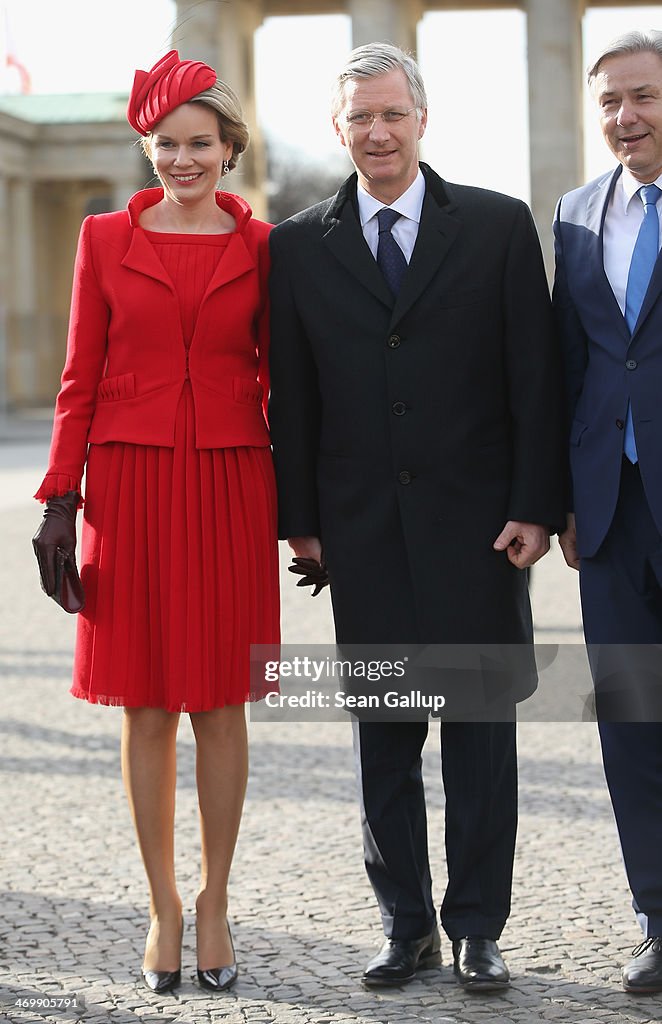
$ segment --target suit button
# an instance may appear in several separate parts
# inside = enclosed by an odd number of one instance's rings
[[[409,471],[401,471],[398,476],[399,482],[403,485],[407,485],[411,483],[412,477]]]
[[[624,428],[624,421],[620,419],[616,419],[615,424],[620,431]]]
[[[405,403],[398,401],[393,404],[392,408],[392,412],[397,416],[402,416],[406,413],[407,409]]]
[[[391,349],[395,349],[399,347],[401,342],[401,338],[397,335],[393,334],[388,339],[388,345]]]
[[[633,370],[637,368],[637,364],[636,360],[632,359],[628,359],[630,360],[627,360],[625,365],[628,370]]]

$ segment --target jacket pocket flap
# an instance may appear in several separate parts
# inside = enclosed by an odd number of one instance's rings
[[[257,381],[246,378],[236,377],[232,378],[233,397],[236,401],[251,404],[257,404],[262,400],[263,390],[261,384]]]
[[[127,373],[116,376],[103,378],[100,382],[97,389],[97,399],[100,401],[114,401],[131,398],[135,397],[135,373]]]

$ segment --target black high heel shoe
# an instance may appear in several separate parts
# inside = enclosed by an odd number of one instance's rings
[[[181,969],[179,968],[173,971],[164,971],[147,969],[143,966],[141,970],[143,980],[147,988],[157,994],[162,994],[171,991],[181,983]],[[180,947],[183,933],[183,919],[180,925]]]
[[[171,991],[181,983],[181,970],[171,971],[161,971],[147,970],[143,968],[142,975],[145,985],[153,992],[157,994],[162,994]]]
[[[238,971],[234,946],[229,924],[228,922],[228,931],[232,948],[233,961],[232,965],[203,970],[198,967],[197,972],[198,981],[201,987],[217,992],[229,989],[237,981]]]

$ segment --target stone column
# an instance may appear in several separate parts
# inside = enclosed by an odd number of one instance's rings
[[[583,61],[581,29],[586,0],[526,0],[528,53],[531,199],[531,205],[541,238],[550,277],[553,269],[553,252],[551,224],[556,203],[561,194],[582,184],[584,172],[582,94]]]
[[[263,5],[261,0],[244,0],[232,3],[219,3],[214,0],[177,0],[177,23],[171,42],[179,51],[182,58],[200,59],[214,67],[220,78],[227,82],[240,98],[244,117],[250,129],[251,140],[249,149],[227,181],[227,189],[239,193],[249,201],[255,214],[260,217],[266,217],[267,204],[264,189],[266,174],[266,161],[263,142],[257,124],[254,61],[254,33],[263,21]]]
[[[29,403],[38,397],[38,353],[39,347],[37,306],[34,197],[32,183],[24,178],[10,183],[10,236],[12,249],[8,320],[10,389],[18,402]]]
[[[406,50],[416,52],[417,44],[417,25],[424,12],[423,0],[348,0],[347,10],[352,19],[352,38],[354,47],[375,41],[390,42]]]
[[[8,196],[9,192],[7,178],[0,173],[0,416],[7,412],[9,401],[8,359],[8,308],[9,284],[10,245],[8,215],[9,201]]]

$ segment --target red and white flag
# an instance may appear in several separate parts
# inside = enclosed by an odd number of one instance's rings
[[[7,7],[3,3],[4,25],[4,64],[8,72],[3,75],[6,92],[18,92],[25,95],[30,94],[32,90],[30,73],[19,57],[11,29],[9,13]]]

